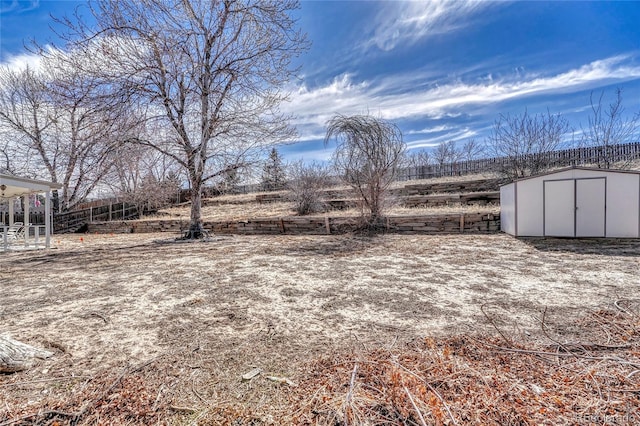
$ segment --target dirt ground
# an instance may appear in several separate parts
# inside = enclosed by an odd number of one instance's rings
[[[431,336],[504,332],[540,336],[542,315],[548,331],[562,341],[562,335],[580,333],[569,324],[586,312],[612,306],[615,301],[636,299],[640,281],[640,241],[634,240],[515,239],[506,235],[396,236],[215,236],[205,242],[175,242],[171,234],[134,234],[130,235],[55,235],[52,250],[2,253],[0,257],[0,333],[54,352],[53,357],[24,372],[0,377],[0,421],[20,415],[82,379],[167,356],[174,363],[163,367],[174,380],[153,391],[174,408],[176,421],[194,422],[206,416],[210,401],[247,406],[267,419],[271,410],[286,410],[285,386],[265,376],[289,379],[293,383],[303,379],[305,361],[345,347],[387,348]],[[241,376],[255,368],[263,370],[258,379],[242,382]]]

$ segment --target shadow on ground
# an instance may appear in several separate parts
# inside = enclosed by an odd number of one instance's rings
[[[640,239],[616,239],[594,238],[583,238],[579,239],[573,238],[543,238],[521,237],[518,239],[538,250],[546,252],[569,252],[581,255],[596,255],[617,256],[640,257]]]

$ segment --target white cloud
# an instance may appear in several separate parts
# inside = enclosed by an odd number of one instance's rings
[[[469,128],[464,127],[464,128],[453,129],[441,135],[434,137],[430,137],[427,139],[420,139],[407,142],[408,149],[425,148],[431,148],[448,141],[459,141],[471,138],[477,136],[478,132]]]
[[[41,57],[38,55],[30,53],[25,53],[12,56],[8,56],[8,59],[4,62],[0,64],[0,66],[5,66],[11,69],[16,70],[23,70],[28,67],[32,69],[39,69],[41,64]]]
[[[438,85],[421,84],[419,90],[411,90],[406,83],[408,78],[418,81],[421,76],[390,76],[376,82],[354,81],[353,75],[345,74],[337,77],[327,85],[313,89],[303,86],[292,92],[291,102],[284,106],[285,111],[298,116],[294,122],[300,131],[302,140],[311,140],[311,136],[322,134],[325,122],[335,114],[347,115],[368,113],[390,120],[417,118],[437,119],[465,114],[473,115],[476,107],[543,94],[564,94],[599,87],[608,84],[633,80],[640,78],[640,65],[633,63],[630,56],[621,55],[592,62],[574,69],[551,76],[521,75],[508,79],[481,80],[471,83],[457,80],[450,83]],[[428,133],[429,129],[424,129],[421,133]]]
[[[15,13],[20,13],[30,11],[35,9],[39,7],[40,0],[32,0],[28,1],[22,0],[12,0],[10,3],[5,1],[1,2],[0,13],[4,14],[12,12]]]
[[[451,126],[443,125],[438,125],[440,126],[436,126],[422,129],[418,130],[412,130],[405,132],[405,135],[422,134],[426,134],[439,133],[447,131],[452,129],[452,127]]]
[[[411,44],[424,38],[457,30],[468,25],[471,17],[483,10],[496,4],[496,2],[469,0],[432,0],[428,1],[394,2],[385,2],[374,23],[375,33],[367,45],[374,45],[385,51],[391,50],[400,44]]]

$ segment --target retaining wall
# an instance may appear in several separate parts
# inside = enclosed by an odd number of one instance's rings
[[[470,181],[457,181],[433,183],[415,184],[408,184],[400,188],[394,189],[391,192],[396,195],[402,196],[423,195],[427,195],[435,193],[457,193],[480,192],[492,192],[499,191],[500,186],[510,182],[508,179],[496,179],[482,179]]]
[[[249,220],[231,221],[204,221],[204,228],[216,234],[281,234],[304,235],[339,234],[355,231],[358,226],[357,218],[351,217],[315,217],[306,217],[258,218]],[[474,233],[494,233],[500,231],[499,214],[477,213],[425,216],[400,216],[387,218],[384,228],[389,233],[429,234]],[[170,232],[178,233],[187,229],[189,224],[188,220],[139,220],[129,221],[96,222],[88,225],[88,233],[137,233]]]

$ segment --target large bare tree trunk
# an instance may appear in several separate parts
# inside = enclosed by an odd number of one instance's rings
[[[12,373],[30,368],[34,364],[36,359],[45,359],[52,356],[52,352],[36,348],[27,344],[17,341],[6,335],[0,335],[0,373]]]
[[[58,22],[69,29],[62,37],[68,43],[65,50],[74,52],[73,56],[55,55],[68,61],[68,69],[86,73],[102,83],[103,99],[110,105],[141,105],[140,113],[159,130],[146,128],[149,134],[124,139],[154,148],[180,165],[188,175],[192,190],[191,219],[186,238],[200,238],[207,235],[202,228],[200,190],[207,181],[223,176],[224,171],[232,171],[249,155],[254,155],[268,145],[294,139],[295,130],[289,123],[289,117],[279,110],[279,104],[287,98],[287,84],[296,72],[292,59],[308,48],[306,37],[296,27],[295,11],[299,6],[296,1],[255,2],[249,1],[146,0],[96,0],[89,9],[92,16],[85,21],[77,15],[77,22],[65,19]],[[50,56],[47,49],[42,48],[43,55]]]
[[[191,195],[191,206],[190,225],[189,229],[185,234],[183,238],[186,239],[200,239],[209,235],[203,227],[203,223],[201,213],[201,205],[202,191],[201,187],[196,188],[192,186]]]

